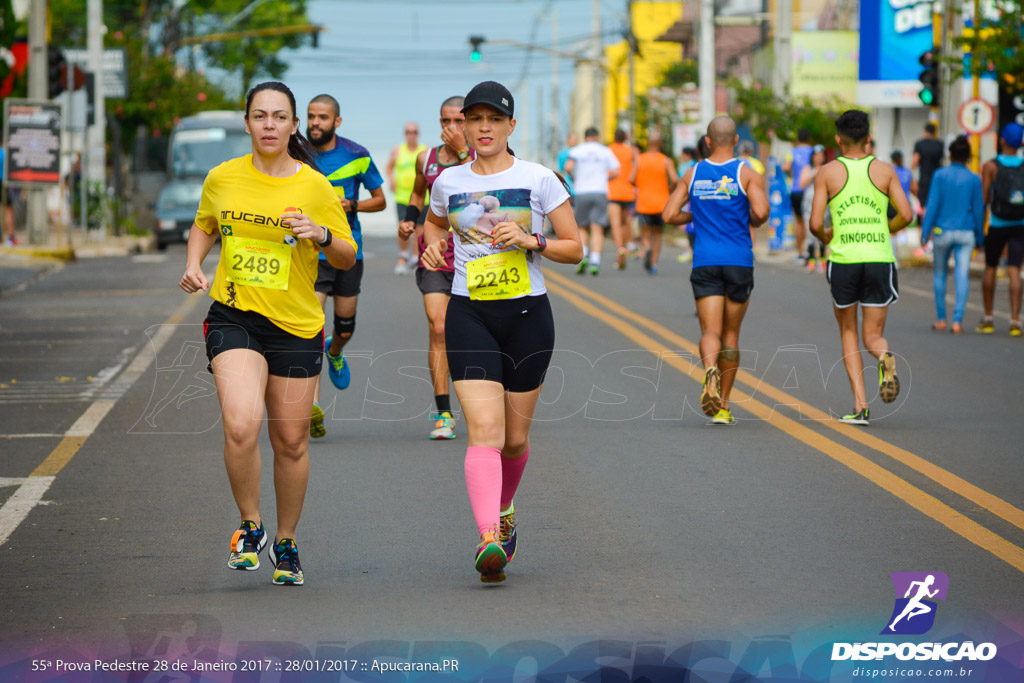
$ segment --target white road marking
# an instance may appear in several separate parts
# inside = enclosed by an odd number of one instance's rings
[[[95,430],[125,392],[136,382],[155,359],[177,328],[177,324],[162,324],[152,337],[149,345],[143,344],[127,367],[103,392],[107,397],[95,399],[84,412],[64,434],[55,436],[89,438]],[[42,498],[54,480],[55,476],[32,476],[23,480],[16,491],[0,508],[0,546],[4,545],[10,536],[36,505],[47,504]],[[191,296],[180,305],[168,321],[180,321],[184,316],[201,298]],[[103,381],[107,383],[116,371],[114,368]],[[124,364],[123,359],[116,367]]]
[[[31,509],[40,503],[42,498],[54,480],[53,476],[33,477],[27,478],[9,499],[4,504],[0,511],[0,546],[6,543],[11,534],[27,516]]]

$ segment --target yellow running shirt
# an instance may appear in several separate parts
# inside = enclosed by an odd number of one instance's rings
[[[281,225],[281,214],[303,212],[315,223],[329,228],[335,240],[342,239],[357,249],[339,199],[327,178],[304,164],[295,175],[284,178],[268,176],[254,168],[251,154],[222,163],[210,171],[205,180],[196,222],[198,227],[209,234],[219,230],[222,244],[220,259],[209,293],[212,298],[232,308],[259,313],[288,333],[308,339],[322,331],[325,316],[313,289],[317,274],[319,249],[313,241],[294,237],[290,228]]]
[[[404,142],[399,147],[399,152],[394,166],[395,186],[395,201],[399,204],[408,204],[413,190],[416,176],[416,163],[419,154],[428,148],[421,143],[415,150],[410,151]],[[424,207],[429,204],[425,200]]]

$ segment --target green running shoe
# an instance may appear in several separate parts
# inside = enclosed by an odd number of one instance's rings
[[[868,426],[869,422],[869,409],[865,408],[859,412],[855,412],[841,416],[839,420],[841,423],[864,426]]]

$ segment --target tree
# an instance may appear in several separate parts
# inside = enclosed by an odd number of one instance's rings
[[[256,77],[261,76],[280,79],[287,69],[287,64],[278,57],[281,50],[298,48],[309,40],[308,36],[294,34],[268,37],[250,38],[203,44],[203,52],[211,65],[241,75],[242,93],[247,92]],[[273,28],[309,24],[306,14],[306,0],[292,0],[288,2],[270,2],[258,5],[243,19],[231,27],[232,31]],[[250,5],[250,0],[218,0],[214,2],[205,3],[195,9],[195,24],[205,33],[216,33],[232,18],[236,16]]]
[[[296,35],[263,39],[256,45],[244,40],[221,43],[203,43],[194,48],[181,48],[184,38],[222,31],[227,24],[251,4],[248,0],[212,0],[184,3],[174,0],[104,0],[104,21],[110,30],[105,39],[105,46],[126,48],[128,76],[128,98],[107,101],[108,116],[115,117],[129,132],[141,125],[157,136],[167,133],[179,119],[205,109],[240,109],[245,88],[229,88],[213,83],[196,64],[202,64],[238,74],[245,85],[261,74],[280,78],[287,65],[277,57],[278,50],[296,47],[309,37]],[[52,44],[64,47],[84,47],[86,43],[86,14],[81,0],[50,0],[52,23]],[[305,0],[259,4],[229,28],[238,31],[259,28],[309,23],[305,13]],[[130,135],[125,137],[125,149],[131,145]]]
[[[1017,0],[991,0],[992,5],[987,13],[991,18],[983,23],[981,30],[965,32],[963,37],[955,39],[956,47],[968,50],[972,64],[980,64],[987,71],[994,71],[1003,89],[1008,93],[1015,94],[1024,92],[1024,22],[1021,5]],[[962,59],[956,58],[951,60],[955,72],[960,73],[964,70]]]
[[[805,129],[809,131],[812,143],[835,147],[835,120],[846,107],[836,99],[824,102],[813,101],[807,96],[796,98],[778,95],[772,88],[756,84],[747,87],[738,81],[734,81],[730,84],[737,105],[734,117],[739,124],[749,124],[757,141],[766,142],[774,138],[786,141],[796,141],[798,130]]]

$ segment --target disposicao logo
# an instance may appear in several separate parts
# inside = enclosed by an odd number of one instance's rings
[[[933,627],[937,613],[938,603],[934,600],[946,600],[950,579],[944,572],[928,572],[895,572],[890,575],[895,593],[894,607],[885,627],[879,635],[923,635]],[[902,642],[833,643],[832,661],[849,660],[880,660],[888,656],[895,656],[898,660],[939,661],[989,661],[997,655],[997,647],[992,643],[975,643],[971,641],[959,642]]]
[[[949,577],[941,572],[895,572],[890,575],[896,595],[894,608],[887,625],[880,634],[919,635],[927,633],[934,624],[938,604],[933,599],[946,600],[949,583]]]

